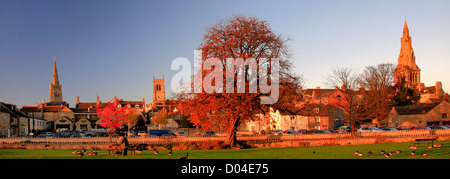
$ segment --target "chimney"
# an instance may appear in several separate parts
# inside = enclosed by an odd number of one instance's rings
[[[100,98],[101,97],[97,96],[97,105],[100,105]]]
[[[434,97],[439,98],[440,98],[445,94],[441,93],[442,89],[442,83],[439,81],[437,81],[436,84],[435,89],[436,87],[436,96]]]
[[[361,86],[359,89],[359,90],[361,93],[365,93],[365,89],[364,86]]]
[[[317,86],[316,89],[320,89],[320,86]]]
[[[76,104],[79,104],[79,96],[76,96]]]
[[[341,87],[341,90],[344,90],[342,91],[346,90],[346,85],[344,83]]]

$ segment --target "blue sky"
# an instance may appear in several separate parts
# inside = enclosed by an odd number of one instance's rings
[[[111,99],[115,96],[128,100],[141,100],[144,96],[148,104],[152,99],[152,78],[154,73],[160,79],[164,73],[166,81],[166,97],[170,94],[170,79],[178,72],[169,70],[172,60],[178,57],[184,57],[193,61],[193,52],[200,44],[206,27],[235,14],[258,17],[268,21],[274,32],[291,38],[290,45],[296,72],[302,74],[306,78],[305,88],[325,87],[325,77],[332,66],[341,65],[362,69],[366,66],[382,63],[397,63],[404,21],[406,16],[415,53],[417,65],[421,68],[421,77],[426,86],[433,86],[436,81],[442,81],[445,92],[450,92],[450,38],[449,34],[450,30],[450,0],[435,1],[391,0],[387,1],[303,0],[292,1],[288,0],[276,1],[252,0],[230,1],[202,0],[134,0],[130,1],[120,0],[0,0],[0,101],[19,105],[34,105],[42,99],[49,100],[49,86],[52,76],[53,56],[56,56],[60,82],[63,88],[63,98],[74,108],[76,95],[83,102],[95,102],[97,94],[104,101]]]

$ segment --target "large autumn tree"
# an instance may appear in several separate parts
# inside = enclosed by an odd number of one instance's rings
[[[274,33],[267,21],[258,18],[235,15],[228,19],[222,20],[215,24],[208,27],[199,48],[201,52],[200,68],[194,70],[194,75],[200,75],[203,80],[203,85],[207,83],[216,88],[212,93],[206,86],[196,93],[186,92],[179,94],[177,109],[191,121],[194,125],[199,126],[206,130],[216,130],[221,129],[227,131],[227,139],[225,143],[230,146],[235,146],[237,127],[244,121],[258,120],[256,114],[265,113],[271,106],[288,109],[292,106],[292,96],[299,82],[299,77],[291,71],[293,67],[289,57],[287,44],[288,39]],[[263,98],[276,93],[273,88],[270,92],[261,88],[261,82],[268,85],[278,85],[278,99],[275,99],[276,103],[266,103],[262,101]],[[243,66],[229,65],[229,59],[237,61],[242,58],[245,62]],[[219,59],[216,64],[207,64],[211,58]],[[212,73],[219,73],[215,78],[210,78]],[[194,90],[199,87],[192,84]],[[230,91],[227,85],[233,86]],[[275,68],[276,73],[272,73]],[[222,89],[217,91],[218,87]],[[259,73],[262,71],[267,73]]]
[[[132,114],[129,112],[127,112],[127,107],[122,107],[119,102],[118,99],[115,98],[110,101],[109,101],[107,105],[103,107],[96,105],[96,111],[102,123],[100,125],[108,130],[108,133],[110,137],[113,132],[124,124],[124,121]]]

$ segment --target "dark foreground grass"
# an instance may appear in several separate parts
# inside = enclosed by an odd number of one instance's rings
[[[75,156],[72,152],[74,150],[42,150],[20,149],[4,149],[0,150],[0,159],[178,159],[184,156],[189,152],[189,159],[450,159],[450,140],[445,141],[435,141],[435,143],[440,143],[445,144],[440,148],[427,149],[423,143],[416,151],[416,156],[411,155],[412,149],[409,148],[410,142],[402,143],[388,143],[361,145],[329,146],[308,147],[286,148],[245,149],[236,150],[180,150],[174,151],[172,156],[168,156],[168,150],[159,151],[158,155],[153,154],[153,151],[144,151],[137,155],[119,156],[113,155],[109,156],[107,150],[100,150],[99,156],[92,156],[86,155],[82,157]],[[401,150],[401,154],[396,154],[388,158],[380,154],[381,149],[387,152]],[[353,155],[354,151],[359,151],[364,154],[361,158]],[[428,156],[419,155],[426,151],[430,152]],[[368,151],[373,151],[372,155],[367,154]]]

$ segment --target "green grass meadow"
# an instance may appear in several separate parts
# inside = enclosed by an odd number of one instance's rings
[[[420,144],[415,156],[410,155],[412,150],[408,147],[412,142],[398,143],[386,143],[362,145],[328,146],[307,147],[285,148],[242,149],[218,150],[174,150],[172,156],[168,155],[168,150],[159,151],[158,155],[153,154],[153,151],[143,151],[139,154],[135,155],[130,155],[126,156],[108,155],[107,150],[100,150],[98,156],[92,156],[86,155],[82,157],[75,156],[72,152],[74,150],[45,150],[23,149],[0,149],[0,159],[178,159],[181,157],[186,156],[186,152],[189,152],[189,159],[450,159],[450,140],[444,141],[435,141],[435,144],[440,143],[445,144],[439,148],[426,149],[426,144]],[[388,158],[380,154],[381,149],[387,152],[401,150],[401,154],[395,154]],[[356,151],[360,151],[364,154],[361,158],[352,154]],[[426,151],[430,152],[428,156],[422,156],[421,153]],[[370,150],[374,153],[370,155],[366,153]]]

